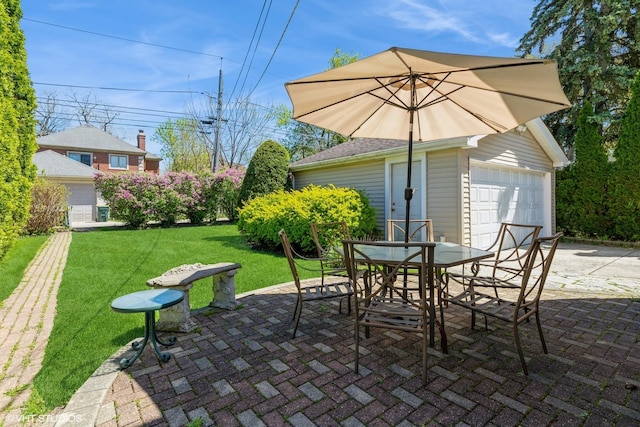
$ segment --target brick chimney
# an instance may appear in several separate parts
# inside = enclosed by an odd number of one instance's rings
[[[144,151],[146,151],[146,135],[144,134],[144,130],[140,129],[138,134],[137,137],[137,144],[138,148]]]

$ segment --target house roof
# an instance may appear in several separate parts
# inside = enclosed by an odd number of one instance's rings
[[[360,161],[370,158],[378,158],[383,155],[398,154],[406,152],[407,140],[376,139],[372,138],[359,138],[338,145],[292,163],[290,167],[293,171],[308,169],[319,166],[348,161]],[[553,162],[554,167],[560,167],[568,165],[569,161],[557,142],[541,119],[537,118],[525,124],[534,138]],[[476,146],[478,140],[486,135],[455,138],[424,142],[414,142],[414,152],[466,146]]]
[[[33,162],[36,166],[38,170],[38,175],[48,177],[64,178],[83,179],[93,179],[96,174],[103,173],[82,163],[50,150],[45,150],[34,154],[33,158]]]
[[[93,151],[112,152],[142,155],[146,154],[146,152],[102,130],[92,126],[85,125],[40,137],[36,140],[40,147],[69,149],[81,151]]]

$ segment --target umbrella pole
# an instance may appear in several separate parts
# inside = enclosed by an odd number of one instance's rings
[[[410,224],[410,206],[414,191],[411,187],[412,167],[413,141],[413,127],[415,108],[415,83],[416,75],[411,74],[410,80],[411,102],[409,109],[409,131],[408,152],[407,175],[407,184],[404,196],[406,202],[405,223],[405,243],[408,243],[410,232],[409,228]]]

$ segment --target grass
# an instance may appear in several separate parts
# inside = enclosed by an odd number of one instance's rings
[[[26,268],[48,238],[48,236],[29,236],[27,237],[22,237],[17,240],[16,244],[7,254],[0,264],[0,308],[3,302],[7,299],[19,284],[23,277]]]
[[[41,369],[34,381],[34,386],[48,410],[66,403],[74,393],[99,366],[116,351],[130,341],[143,335],[143,314],[125,314],[113,312],[110,308],[111,301],[117,297],[135,291],[147,289],[146,281],[176,266],[195,263],[239,262],[243,265],[236,276],[236,292],[241,293],[293,280],[288,265],[282,255],[252,249],[234,225],[225,225],[138,230],[106,230],[87,232],[74,232],[67,262],[58,294],[57,315]],[[196,284],[190,292],[192,309],[207,306],[212,297],[211,279],[204,279],[206,283]],[[300,270],[302,278],[314,276],[316,272]]]

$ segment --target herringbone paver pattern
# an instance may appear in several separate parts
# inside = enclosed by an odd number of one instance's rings
[[[21,419],[21,407],[31,394],[31,385],[41,366],[47,342],[54,322],[57,294],[66,261],[72,232],[59,232],[51,236],[26,270],[24,278],[12,294],[0,307],[0,351],[2,363],[0,367],[0,425],[17,425]]]
[[[556,289],[547,290],[542,313],[549,354],[543,355],[535,326],[525,324],[521,330],[531,376],[523,376],[509,325],[489,320],[490,331],[470,329],[470,315],[454,306],[445,310],[450,352],[443,355],[438,348],[430,349],[429,385],[421,387],[419,339],[411,334],[376,330],[365,340],[360,375],[353,373],[354,345],[352,318],[337,313],[337,302],[306,303],[297,339],[290,338],[294,298],[291,287],[284,286],[241,298],[242,308],[232,312],[212,311],[194,316],[201,326],[197,332],[179,337],[170,362],[161,364],[150,349],[126,372],[119,372],[98,415],[99,426],[182,426],[199,417],[206,425],[233,426],[328,426],[515,425],[534,426],[547,425],[640,426],[640,302],[624,296],[589,294]]]

